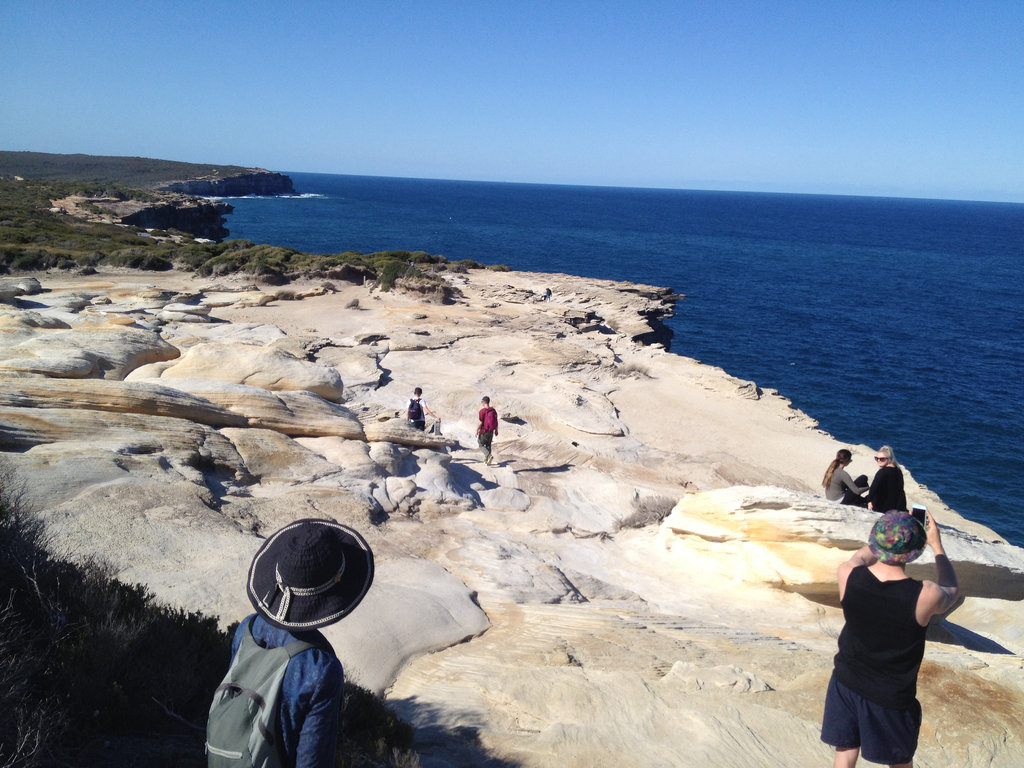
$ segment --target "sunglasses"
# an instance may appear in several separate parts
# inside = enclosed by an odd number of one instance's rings
[[[884,462],[888,461],[888,457],[880,456],[876,456],[874,457],[877,463],[878,462]]]

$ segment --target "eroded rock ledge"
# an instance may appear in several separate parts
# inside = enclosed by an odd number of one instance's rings
[[[106,273],[82,279],[53,274],[0,282],[0,448],[58,543],[73,558],[105,558],[123,580],[143,582],[162,599],[233,622],[248,612],[243,573],[263,534],[301,516],[329,516],[363,530],[378,557],[377,580],[360,609],[327,632],[352,680],[382,692],[418,728],[423,765],[635,766],[827,765],[831,752],[818,741],[822,701],[842,616],[835,604],[834,568],[865,540],[872,513],[825,503],[816,484],[839,443],[777,393],[642,342],[676,300],[662,289],[566,276],[475,271],[451,276],[450,304],[360,285],[297,284],[275,293],[234,280],[208,281],[177,273]],[[968,597],[932,628],[919,688],[926,723],[918,756],[924,765],[1009,766],[1023,763],[1024,552],[950,509],[906,472],[907,495],[933,510]],[[475,446],[476,409],[482,394],[490,395],[501,416],[495,465],[485,466]],[[440,438],[410,429],[402,415],[415,385],[443,421]],[[869,447],[853,447],[854,473],[871,472]],[[913,573],[930,575],[927,559]]]
[[[52,202],[53,206],[81,219],[126,224],[148,229],[175,229],[197,237],[219,242],[229,236],[225,218],[235,209],[231,204],[221,200],[208,200],[201,197],[294,194],[292,182],[288,176],[254,168],[253,172],[227,177],[215,177],[157,184],[147,200],[73,196]]]

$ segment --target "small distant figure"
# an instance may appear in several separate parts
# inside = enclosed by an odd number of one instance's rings
[[[552,291],[549,286],[545,291],[543,295],[543,300],[547,301],[551,299],[552,293]]]
[[[863,496],[869,489],[867,475],[861,475],[855,480],[851,478],[846,468],[852,461],[852,453],[847,449],[840,449],[827,469],[822,482],[827,499],[841,504],[867,507],[868,501]]]
[[[425,413],[434,418],[439,425],[441,420],[429,408],[422,398],[422,390],[419,386],[414,389],[414,396],[410,400],[407,412],[407,418],[412,427],[424,432],[426,428]],[[437,432],[439,433],[440,429],[438,425]]]
[[[493,459],[492,450],[492,442],[498,431],[498,418],[496,410],[490,406],[490,400],[489,396],[483,396],[481,403],[481,407],[478,414],[479,420],[477,431],[478,443],[484,454],[485,464],[490,465]]]
[[[328,768],[334,766],[345,675],[333,648],[318,628],[335,623],[353,611],[369,590],[375,573],[372,552],[363,538],[353,529],[326,519],[303,519],[291,523],[271,535],[258,550],[250,565],[245,589],[256,612],[243,619],[234,635],[229,671],[215,693],[208,720],[206,747],[209,768],[244,765],[279,766],[286,768]]]
[[[937,523],[926,510],[924,528],[910,513],[896,510],[884,513],[874,524],[867,544],[838,568],[838,591],[846,622],[838,639],[838,651],[825,702],[821,739],[836,749],[833,768],[854,768],[861,753],[866,760],[896,768],[910,768],[917,748],[922,716],[921,707],[916,697],[917,679],[925,648],[925,637],[930,619],[951,609],[959,596],[957,576],[943,548]],[[920,581],[907,577],[904,566],[919,557],[927,544],[933,551],[938,581]]]
[[[907,503],[904,487],[903,475],[895,459],[894,452],[890,446],[884,445],[875,453],[875,460],[879,467],[871,483],[868,493],[868,508],[880,513],[892,510],[907,511]]]

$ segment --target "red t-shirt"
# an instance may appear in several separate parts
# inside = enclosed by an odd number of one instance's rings
[[[478,429],[478,433],[498,431],[498,423],[496,410],[492,407],[487,406],[479,411],[479,415],[480,425]]]

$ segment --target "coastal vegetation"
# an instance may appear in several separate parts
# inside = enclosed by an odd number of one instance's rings
[[[94,766],[129,765],[196,767],[206,765],[203,747],[206,717],[213,692],[228,667],[232,629],[220,630],[215,618],[161,604],[142,586],[111,579],[109,568],[94,560],[79,565],[52,554],[54,547],[38,517],[22,507],[17,476],[0,464],[0,713],[0,768],[33,768],[56,765]],[[337,766],[415,768],[419,760],[411,748],[413,731],[369,691],[347,683]]]
[[[401,278],[436,282],[435,272],[485,268],[475,261],[448,262],[445,257],[420,251],[394,250],[366,254],[350,250],[335,254],[311,254],[284,247],[234,240],[215,243],[201,241],[182,231],[154,230],[67,215],[54,202],[76,196],[86,199],[81,208],[90,211],[89,199],[146,200],[149,192],[112,183],[78,181],[0,180],[0,273],[53,270],[90,271],[104,266],[151,270],[179,269],[207,276],[241,274],[276,285],[303,276],[375,281],[387,291]],[[100,208],[91,211],[100,217]]]
[[[221,178],[248,173],[252,170],[241,167],[190,163],[138,157],[108,156],[98,156],[82,154],[58,154],[31,152],[0,151],[0,178],[11,179],[15,177],[46,181],[87,181],[133,187],[143,187],[177,179]]]

